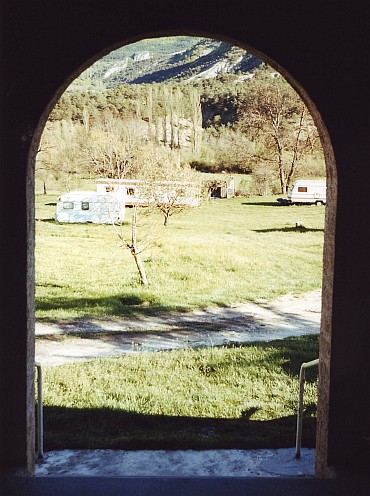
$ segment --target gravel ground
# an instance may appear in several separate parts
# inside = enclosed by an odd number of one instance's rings
[[[169,313],[155,316],[106,321],[93,320],[50,324],[36,323],[36,360],[43,365],[55,365],[100,357],[105,357],[139,353],[143,351],[154,351],[176,349],[187,347],[221,346],[227,344],[265,341],[307,334],[317,334],[320,328],[321,306],[321,291],[317,290],[298,296],[288,294],[271,302],[261,301],[234,305],[226,308],[214,307],[185,314]]]
[[[297,297],[290,293],[271,302],[261,301],[232,306],[228,308],[214,307],[185,314],[170,313],[137,319],[126,318],[119,321],[83,321],[45,325],[36,323],[36,359],[43,365],[56,365],[95,358],[138,353],[145,351],[167,350],[185,347],[214,346],[233,343],[241,343],[319,333],[321,312],[321,291],[317,290]],[[259,450],[245,451],[241,450],[181,451],[159,451],[65,450],[48,452],[43,460],[37,463],[35,476],[98,476],[176,476],[189,477],[200,476],[207,477],[217,475],[221,477],[314,477],[314,450],[303,449],[301,460],[294,459],[294,448],[278,450]]]

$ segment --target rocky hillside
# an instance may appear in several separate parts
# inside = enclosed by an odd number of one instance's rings
[[[171,81],[169,80],[183,81],[214,77],[220,74],[233,73],[243,75],[258,67],[261,63],[260,59],[239,48],[220,41],[205,38],[183,37],[168,37],[145,40],[126,46],[112,52],[98,61],[80,76],[73,85],[73,89],[87,89],[91,87],[98,89],[109,89],[124,83],[135,84]]]

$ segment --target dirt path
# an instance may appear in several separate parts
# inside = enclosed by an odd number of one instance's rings
[[[298,297],[291,294],[286,295],[271,302],[261,301],[223,308],[214,307],[185,314],[169,313],[155,316],[135,318],[125,318],[119,321],[80,321],[76,323],[56,324],[45,325],[40,323],[36,323],[36,360],[45,365],[55,365],[98,357],[117,356],[124,354],[132,354],[144,351],[152,351],[176,349],[187,347],[218,346],[225,344],[242,343],[265,340],[270,340],[319,332],[321,312],[321,290],[316,290]]]

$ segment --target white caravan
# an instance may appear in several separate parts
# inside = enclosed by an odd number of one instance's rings
[[[321,205],[326,204],[326,180],[296,180],[293,184],[292,189],[288,193],[288,204],[312,204]]]
[[[58,222],[73,223],[87,223],[110,224],[118,222],[124,219],[125,213],[125,207],[124,198],[122,195],[111,193],[102,193],[87,191],[74,191],[62,195],[58,198],[57,203],[56,215],[55,217]]]
[[[184,181],[155,181],[147,183],[145,181],[134,179],[98,179],[96,182],[96,190],[100,193],[108,193],[113,192],[118,195],[123,195],[126,207],[131,207],[135,205],[147,207],[151,204],[170,204],[177,207],[190,206],[199,206],[200,187],[194,182]]]

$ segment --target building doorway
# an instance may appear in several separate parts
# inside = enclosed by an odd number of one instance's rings
[[[312,103],[311,106],[312,108]],[[329,202],[330,204],[330,199]],[[329,194],[329,196],[330,196],[330,195]]]

